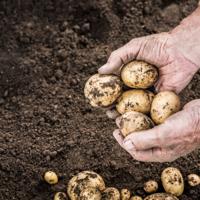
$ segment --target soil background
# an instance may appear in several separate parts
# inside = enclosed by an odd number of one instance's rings
[[[86,103],[83,93],[84,84],[88,77],[95,73],[100,65],[105,63],[111,51],[119,47],[133,38],[169,30],[177,25],[181,19],[190,14],[197,6],[197,0],[146,0],[142,1],[134,0],[37,0],[0,0],[0,7],[0,150],[0,199],[15,200],[39,200],[52,199],[55,191],[66,191],[66,185],[73,174],[83,170],[92,170],[101,174],[104,178],[107,186],[114,186],[120,188],[128,187],[135,194],[146,196],[142,188],[145,181],[152,178],[160,182],[161,170],[170,165],[177,167],[181,170],[185,179],[188,173],[200,173],[200,152],[197,151],[172,163],[161,164],[157,163],[142,163],[134,160],[123,150],[118,145],[112,136],[112,132],[115,128],[115,123],[106,117],[105,113],[101,110],[93,109]],[[181,96],[184,103],[200,97],[200,73],[197,73],[188,87],[182,92]],[[200,200],[200,187],[192,188],[186,184],[185,194],[180,197],[181,200]],[[59,183],[54,186],[50,186],[43,181],[43,175],[46,170],[53,170],[59,174]]]

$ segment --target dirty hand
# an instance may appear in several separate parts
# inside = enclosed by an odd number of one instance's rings
[[[121,135],[119,129],[115,130],[113,134],[115,138],[121,146],[123,148],[134,158],[137,160],[147,162],[169,162],[173,161],[178,158],[187,154],[200,147],[200,100],[195,100],[185,105],[184,109],[168,118],[163,124],[157,126],[152,129],[145,131],[135,132],[129,135],[124,139]],[[119,128],[120,125],[119,118],[116,120]]]

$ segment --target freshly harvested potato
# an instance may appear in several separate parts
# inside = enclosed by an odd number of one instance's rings
[[[141,113],[133,111],[129,112],[127,112],[122,115],[121,117],[120,126],[120,130],[123,136],[125,137],[131,133],[136,131],[140,131],[149,129],[153,127],[154,125],[151,119],[147,116]]]
[[[127,189],[121,189],[121,200],[129,200],[131,196],[131,192]]]
[[[164,193],[157,193],[150,195],[145,198],[144,200],[178,200],[178,198],[170,194]]]
[[[80,196],[80,198],[78,199],[83,200],[101,200],[101,193],[97,188],[89,187],[81,191]]]
[[[136,88],[145,89],[150,87],[157,81],[158,77],[158,71],[156,67],[152,65],[142,61],[133,61],[123,66],[123,67],[121,71],[121,77],[125,85],[126,85],[132,88]]]
[[[67,195],[63,192],[57,192],[54,197],[54,200],[67,200]]]
[[[69,181],[67,189],[68,194],[71,200],[77,200],[81,197],[80,196],[81,191],[89,187],[97,188],[98,190],[102,191],[105,189],[105,185],[104,181],[101,176],[96,173],[92,171],[85,171],[78,173],[76,176],[72,177],[73,178]]]
[[[131,200],[142,200],[142,197],[138,196],[134,196],[129,199]]]
[[[200,176],[196,174],[192,174],[188,175],[188,184],[193,187],[199,185],[200,183]]]
[[[90,104],[94,107],[105,107],[110,105],[113,104],[120,95],[122,90],[122,84],[119,77],[114,75],[104,75],[96,74],[91,77],[88,80],[85,85],[84,92],[85,96],[88,100]]]
[[[47,183],[52,184],[56,184],[58,181],[58,177],[55,172],[51,171],[47,171],[47,173],[46,171],[44,175],[44,179]]]
[[[144,185],[144,188],[145,192],[150,193],[155,193],[158,189],[158,183],[157,182],[153,180],[151,180],[147,181]]]
[[[151,104],[153,100],[154,95],[152,92],[145,90],[132,89],[123,93],[118,99],[118,104],[117,102],[116,107],[117,111],[121,114],[124,114],[125,112],[134,111],[140,112],[145,114],[149,113],[151,108]]]
[[[119,190],[113,187],[109,187],[105,189],[102,194],[102,200],[120,200],[120,194]]]
[[[184,181],[181,172],[180,173],[179,169],[173,167],[169,167],[165,169],[164,169],[161,175],[161,178],[162,184],[166,192],[172,194],[176,196],[180,196],[183,192],[184,190]]]
[[[164,122],[168,117],[175,113],[179,111],[181,106],[179,97],[174,93],[170,91],[166,91],[158,93],[155,97],[154,97],[151,108],[151,117],[156,124],[160,124]]]

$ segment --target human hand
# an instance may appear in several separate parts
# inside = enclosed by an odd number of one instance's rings
[[[123,148],[134,158],[137,160],[147,162],[169,162],[173,161],[178,158],[187,154],[200,147],[200,100],[194,100],[184,106],[183,110],[175,114],[170,117],[162,124],[157,126],[152,129],[144,131],[136,132],[129,135],[124,139],[121,135],[119,129],[115,130],[113,134],[115,138],[121,146]],[[116,118],[116,123],[120,129],[120,118]]]

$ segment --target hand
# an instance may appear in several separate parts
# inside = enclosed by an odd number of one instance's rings
[[[113,134],[116,139],[121,146],[123,148],[134,158],[137,160],[147,162],[169,162],[173,161],[178,158],[187,154],[200,147],[200,100],[195,100],[185,105],[184,109],[168,118],[163,124],[157,126],[152,129],[145,131],[135,132],[129,135],[124,139],[121,135],[119,129],[115,130]],[[116,120],[118,127],[120,123],[120,117]]]

